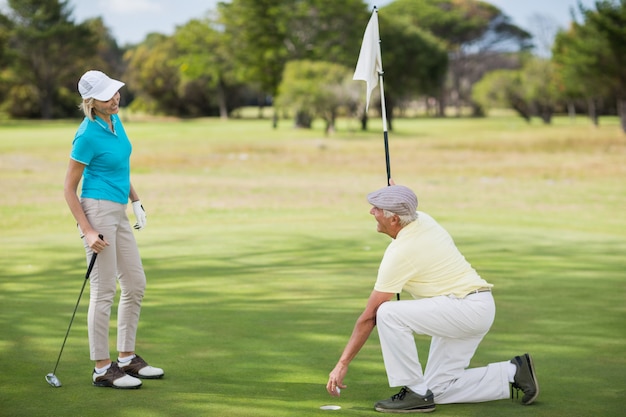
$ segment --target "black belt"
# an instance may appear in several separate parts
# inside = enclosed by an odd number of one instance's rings
[[[491,292],[491,288],[484,287],[472,291],[465,295],[467,296],[464,297],[470,296],[468,295],[476,294],[484,292]]]

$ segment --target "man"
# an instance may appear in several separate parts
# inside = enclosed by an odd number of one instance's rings
[[[339,396],[350,364],[368,338],[374,327],[378,327],[382,353],[390,387],[402,386],[401,392],[374,404],[377,411],[391,413],[430,412],[435,410],[435,404],[483,402],[508,398],[514,388],[523,392],[522,404],[527,405],[535,401],[539,392],[534,366],[530,355],[525,354],[508,361],[493,363],[481,368],[467,369],[479,344],[492,325],[495,315],[495,306],[491,291],[493,285],[481,278],[458,250],[449,234],[428,214],[417,211],[417,198],[410,188],[393,184],[371,193],[366,198],[372,206],[370,212],[377,220],[377,231],[388,235],[393,239],[386,250],[380,265],[375,285],[363,312],[357,320],[352,334],[338,362],[329,375],[327,390],[332,396]],[[426,369],[422,369],[414,339],[413,333],[432,336]],[[402,291],[410,293],[414,299],[392,302],[393,295]]]

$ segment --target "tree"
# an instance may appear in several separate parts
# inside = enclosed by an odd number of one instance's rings
[[[9,63],[11,51],[9,47],[10,33],[13,25],[10,19],[6,16],[0,13],[0,67],[2,68]]]
[[[0,109],[7,98],[10,88],[10,80],[11,75],[7,69],[13,58],[15,51],[9,48],[10,34],[13,26],[11,20],[0,12]]]
[[[97,39],[86,23],[74,25],[68,1],[50,0],[9,0],[11,26],[8,43],[13,58],[10,65],[9,88],[7,94],[9,103],[8,107],[11,114],[18,117],[39,117],[49,119],[55,116],[64,116],[75,113],[75,98],[76,84],[87,59],[94,57],[97,53]]]
[[[228,49],[223,34],[212,27],[212,23],[208,20],[193,20],[177,29],[173,37],[177,52],[176,61],[180,70],[181,82],[186,83],[192,82],[204,90],[211,93],[216,97],[215,101],[219,108],[220,117],[224,119],[228,118],[229,111],[228,96],[228,86],[236,84],[236,78],[232,75],[234,66]]]
[[[176,57],[176,52],[173,38],[160,34],[152,33],[140,44],[129,50],[125,53],[124,58],[128,66],[126,74],[127,85],[136,93],[136,97],[131,105],[133,109],[159,113],[179,115],[184,113],[181,108],[183,104],[179,94],[180,74]]]
[[[279,87],[276,103],[277,108],[292,109],[296,114],[296,126],[310,128],[315,117],[321,117],[326,123],[326,134],[334,131],[335,123],[339,110],[342,106],[349,108],[351,103],[351,99],[355,95],[350,91],[356,88],[352,80],[352,69],[338,64],[320,61],[291,61],[286,65],[282,82]]]
[[[601,98],[611,96],[615,98],[623,130],[626,132],[626,71],[626,31],[626,1],[610,0],[596,1],[596,11],[579,6],[584,22],[574,22],[568,31],[558,33],[553,50],[553,58],[557,68],[559,87],[569,98],[586,98],[590,116],[596,125],[598,121],[596,104]]]
[[[489,73],[475,85],[472,99],[486,111],[492,108],[513,108],[525,121],[530,122],[532,116],[538,116],[546,124],[550,124],[551,120],[560,97],[556,88],[554,77],[553,63],[547,59],[529,55],[525,57],[523,68],[516,70],[497,70]]]
[[[603,78],[615,96],[617,103],[617,108],[623,131],[626,132],[626,14],[626,0],[605,0],[596,2],[597,11],[587,10],[580,4],[580,8],[583,12],[587,24],[597,32],[605,43],[606,49],[598,51],[594,51],[597,57],[597,75]]]
[[[506,52],[525,50],[531,47],[530,34],[511,23],[509,18],[496,7],[484,1],[468,0],[397,0],[380,10],[398,18],[407,20],[413,25],[430,32],[445,42],[450,59],[449,76],[450,90],[447,95],[452,98],[459,115],[461,106],[465,103],[471,103],[471,88],[487,71],[503,67],[510,68],[510,59],[501,59],[501,53]],[[439,98],[439,112],[442,117],[445,113],[446,97],[442,94]]]
[[[412,99],[421,95],[432,97],[441,95],[448,66],[448,57],[444,46],[437,38],[410,24],[406,20],[381,13],[379,17],[382,56],[384,75],[384,86],[389,129],[392,130],[394,109],[401,101]]]
[[[594,75],[596,63],[595,51],[606,48],[600,37],[595,34],[590,33],[590,28],[583,29],[577,26],[573,26],[566,32],[559,32],[556,37],[552,52],[552,60],[555,66],[557,87],[566,100],[571,103],[577,100],[584,100],[587,104],[588,115],[596,126],[599,122],[595,104],[608,93],[607,86]],[[584,30],[585,34],[581,35]]]
[[[548,58],[551,56],[551,52],[556,35],[560,29],[557,21],[548,15],[546,15],[539,13],[534,13],[530,18],[530,33],[532,34],[534,41],[534,47],[533,52],[540,57]]]
[[[96,48],[96,55],[84,61],[85,69],[98,69],[113,77],[123,78],[125,70],[125,64],[123,60],[124,50],[119,47],[116,41],[111,34],[110,29],[106,27],[101,17],[96,17],[85,21],[84,23],[94,35],[97,41]]]
[[[536,57],[529,57],[520,71],[520,80],[523,87],[523,96],[529,104],[533,114],[541,118],[545,124],[550,124],[553,115],[559,99],[558,91],[556,87],[553,63],[548,59]]]
[[[244,82],[257,84],[263,93],[272,96],[276,94],[284,66],[287,61],[288,52],[284,44],[286,36],[288,15],[290,11],[285,1],[279,0],[234,0],[229,3],[219,3],[218,8],[220,17],[220,21],[223,25],[234,58],[237,63],[236,75]],[[275,114],[273,123],[276,127],[277,119]],[[260,103],[265,102],[261,98]]]
[[[307,60],[333,62],[349,67],[355,66],[363,32],[369,16],[368,11],[361,0],[290,0],[285,3],[290,4],[291,12],[287,20],[287,28],[285,42],[289,60]]]
[[[486,110],[493,108],[512,108],[527,122],[531,121],[532,112],[531,107],[525,97],[521,77],[521,72],[517,70],[494,70],[485,75],[475,86],[473,90],[473,100]]]
[[[229,3],[220,3],[218,10],[231,51],[237,65],[236,72],[242,82],[257,85],[263,97],[275,97],[285,66],[289,60],[312,60],[331,61],[346,65],[355,65],[362,31],[367,21],[367,12],[365,4],[360,0],[346,0],[339,2],[335,0],[234,0]],[[274,126],[277,120],[275,111],[274,118]],[[259,103],[264,103],[265,99],[259,99]]]

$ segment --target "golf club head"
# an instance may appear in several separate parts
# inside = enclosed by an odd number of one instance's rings
[[[45,378],[49,385],[53,386],[54,387],[61,387],[62,385],[59,379],[53,374],[55,373],[48,373]]]

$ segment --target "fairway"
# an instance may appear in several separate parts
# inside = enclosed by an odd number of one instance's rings
[[[389,238],[377,232],[364,195],[386,184],[384,150],[380,120],[371,118],[368,132],[360,132],[357,120],[341,120],[334,135],[324,136],[321,124],[310,131],[294,129],[288,119],[272,130],[270,120],[130,120],[124,124],[133,144],[132,179],[148,215],[147,228],[136,234],[148,280],[138,335],[138,354],[166,371],[163,380],[146,380],[140,390],[126,391],[92,388],[86,325],[88,293],[86,288],[56,373],[64,387],[52,389],[43,378],[53,369],[87,267],[81,242],[63,196],[63,183],[71,142],[79,121],[5,122],[0,126],[0,251],[0,416],[113,416],[118,417],[221,416],[376,416],[372,404],[397,392],[388,386],[376,331],[352,364],[339,400],[326,394],[325,385],[373,286],[377,268]],[[439,405],[435,416],[621,416],[626,392],[626,215],[626,139],[615,118],[603,118],[597,129],[585,118],[556,118],[552,127],[506,116],[483,119],[397,119],[389,135],[392,177],[417,191],[419,209],[428,212],[450,231],[461,251],[485,279],[495,285],[496,321],[475,355],[472,366],[481,366],[527,352],[533,355],[541,389],[537,403],[527,407],[505,400],[480,404]],[[417,338],[423,361],[429,341]],[[325,404],[340,405],[340,411],[319,410]],[[111,343],[116,339],[113,319]]]

